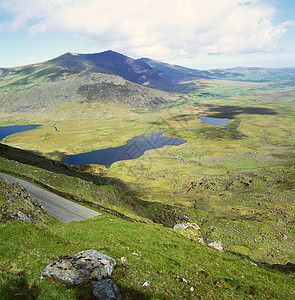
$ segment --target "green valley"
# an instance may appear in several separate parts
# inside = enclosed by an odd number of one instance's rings
[[[293,299],[295,292],[294,276],[295,264],[295,168],[294,160],[295,140],[295,74],[292,70],[278,69],[238,68],[234,69],[201,71],[165,64],[147,59],[135,60],[109,50],[101,55],[66,54],[50,61],[29,66],[0,70],[0,126],[40,124],[39,128],[8,136],[0,144],[0,171],[24,178],[67,198],[100,211],[103,215],[85,221],[62,224],[53,219],[43,224],[31,224],[19,221],[0,224],[1,235],[0,292],[7,299],[16,294],[23,295],[23,299],[92,299],[91,286],[87,284],[77,287],[56,286],[38,279],[44,267],[53,260],[87,249],[103,250],[118,261],[112,277],[126,299]],[[165,136],[186,139],[188,143],[150,150],[137,159],[117,161],[110,168],[100,165],[71,166],[60,162],[64,156],[124,145],[130,138],[152,132],[163,132]],[[202,116],[230,119],[226,125],[214,126],[200,122]],[[190,228],[183,230],[173,229],[173,225],[186,222],[198,223],[200,231]],[[208,246],[212,242],[221,242],[223,253]],[[152,281],[149,287],[141,287],[146,280]],[[127,257],[127,264],[119,262],[121,257]],[[185,277],[189,286],[180,281]],[[0,194],[2,203],[6,197]]]

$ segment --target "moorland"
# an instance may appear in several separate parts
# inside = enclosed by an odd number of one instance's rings
[[[242,68],[202,71],[166,64],[148,59],[135,60],[112,51],[108,51],[101,54],[83,55],[68,53],[50,61],[29,66],[0,70],[0,126],[40,124],[39,128],[6,137],[0,145],[0,170],[25,178],[75,201],[103,212],[102,216],[80,222],[62,224],[53,219],[47,224],[30,224],[17,221],[1,224],[1,243],[0,290],[7,297],[18,293],[39,298],[92,299],[89,285],[77,288],[54,286],[38,279],[43,267],[57,258],[87,249],[103,250],[118,261],[113,277],[126,299],[186,299],[275,298],[292,299],[294,295],[295,216],[294,212],[295,186],[294,144],[295,120],[295,69]],[[110,168],[100,165],[73,166],[62,163],[61,159],[68,155],[121,146],[133,137],[152,132],[163,132],[165,136],[186,139],[188,143],[146,151],[140,158],[115,162]],[[230,119],[224,126],[214,126],[200,122],[202,116]],[[173,225],[185,222],[197,223],[202,230],[188,229],[184,231],[173,230]],[[217,241],[222,242],[223,252],[210,248],[208,244]],[[145,289],[140,285],[148,279],[153,283]],[[127,257],[128,265],[119,264],[122,256]],[[183,277],[189,281],[189,287],[178,281]],[[5,190],[13,194],[8,185]]]

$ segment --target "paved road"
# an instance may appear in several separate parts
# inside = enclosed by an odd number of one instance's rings
[[[83,220],[97,216],[102,214],[95,211],[63,198],[51,192],[47,191],[32,184],[24,180],[2,173],[0,173],[0,176],[6,179],[11,182],[17,182],[21,184],[29,193],[35,197],[44,208],[50,216],[64,223],[68,223],[74,221],[79,221]]]

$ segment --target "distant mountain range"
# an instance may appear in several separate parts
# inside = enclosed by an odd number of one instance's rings
[[[200,70],[188,68],[176,65],[165,63],[147,58],[141,58],[137,60],[146,63],[152,67],[164,80],[170,83],[175,83],[191,81],[201,79],[219,79],[241,81],[259,82],[263,82],[279,80],[295,80],[295,68],[276,69],[270,68],[244,67],[240,67],[225,69]]]
[[[12,68],[0,68],[0,112],[8,113],[29,111],[41,111],[62,104],[90,102],[117,103],[134,108],[152,108],[169,102],[173,97],[169,92],[178,92],[178,86],[174,83],[185,83],[191,81],[203,79],[215,79],[262,82],[267,81],[277,81],[295,84],[295,69],[236,68],[231,69],[199,70],[164,63],[147,58],[135,59],[110,50],[94,54],[83,54],[67,53],[48,61],[31,65]]]

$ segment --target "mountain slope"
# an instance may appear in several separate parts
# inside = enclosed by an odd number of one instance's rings
[[[204,78],[208,79],[209,78],[214,78],[214,77],[209,71],[193,69],[171,64],[165,63],[147,58],[141,58],[137,60],[148,64],[165,80],[170,83],[176,83],[178,82],[194,80]]]
[[[92,62],[96,66],[109,72],[120,76],[129,81],[140,84],[146,86],[157,88],[168,88],[169,84],[162,79],[152,68],[146,62],[138,61],[132,58],[110,50],[101,53],[93,54],[83,54],[80,56]]]
[[[239,81],[260,82],[268,82],[280,80],[281,81],[285,81],[289,83],[295,82],[295,74],[294,69],[290,68],[285,69],[263,68],[243,67],[239,67],[227,69],[198,70],[175,65],[169,64],[147,58],[141,58],[137,60],[148,64],[166,81],[170,83],[175,83],[195,80],[202,79],[218,79]]]
[[[5,113],[36,112],[41,112],[49,108],[53,108],[60,105],[68,105],[78,103],[97,102],[102,103],[117,104],[133,108],[152,108],[168,102],[172,98],[169,94],[133,83],[125,78],[129,78],[138,83],[145,83],[146,85],[164,82],[150,67],[142,63],[137,63],[135,60],[114,52],[109,52],[100,54],[77,54],[67,53],[49,61],[32,65],[13,68],[0,69],[0,112]],[[105,66],[108,69],[102,69],[101,66]]]

